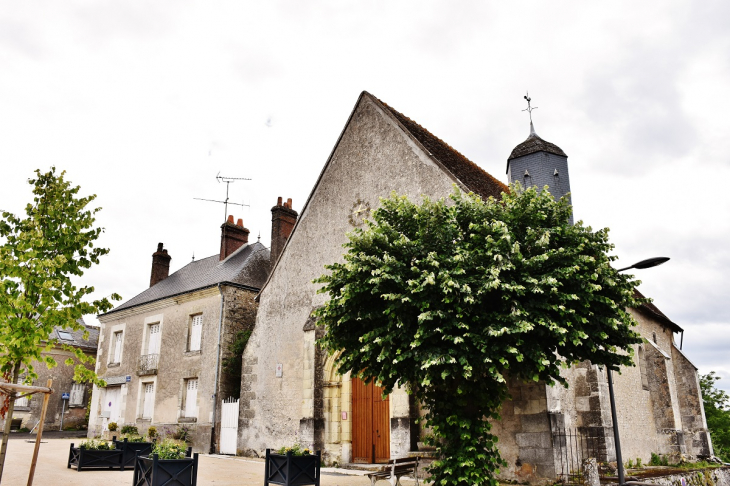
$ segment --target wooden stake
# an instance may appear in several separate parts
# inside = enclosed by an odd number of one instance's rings
[[[44,396],[39,425],[32,460],[27,486],[32,486],[37,460],[45,419],[48,404],[51,393],[44,393]],[[47,383],[48,389],[51,389],[53,380],[49,379]]]

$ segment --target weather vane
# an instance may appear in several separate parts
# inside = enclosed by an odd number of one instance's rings
[[[531,107],[531,99],[529,96],[529,90],[524,97],[528,104],[528,108],[521,111],[528,111],[530,117],[530,121],[532,125],[531,111],[535,109],[538,109],[538,107]]]

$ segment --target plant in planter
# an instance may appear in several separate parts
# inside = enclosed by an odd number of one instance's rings
[[[154,440],[158,435],[157,430],[155,426],[150,426],[148,429],[147,434],[150,439]]]
[[[169,439],[166,439],[154,446],[152,453],[148,456],[136,455],[133,485],[139,486],[160,486],[170,484],[182,486],[195,486],[197,482],[198,460],[198,453],[190,457],[192,448],[183,443]]]
[[[150,454],[155,443],[146,441],[145,438],[138,435],[124,437],[118,441],[114,441],[116,449],[123,451],[122,466],[122,470],[127,467],[133,467],[136,455],[145,455]]]
[[[68,468],[75,467],[79,472],[83,469],[96,468],[104,468],[109,469],[124,468],[122,460],[123,455],[123,451],[117,450],[114,444],[103,440],[91,439],[82,442],[77,448],[71,442],[67,466]]]
[[[109,431],[111,431],[113,432],[117,430],[118,426],[119,425],[115,422],[109,422],[107,427]]]
[[[123,425],[121,429],[121,433],[124,435],[139,435],[138,429],[136,426],[132,425]]]
[[[271,483],[285,486],[320,485],[320,475],[321,455],[320,450],[313,454],[311,450],[296,444],[289,447],[283,447],[272,454],[271,449],[266,449],[265,472],[265,481],[263,485],[267,486]]]

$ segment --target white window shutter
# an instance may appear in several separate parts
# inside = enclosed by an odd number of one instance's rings
[[[201,349],[202,322],[202,315],[195,315],[192,320],[191,330],[190,345],[190,351],[197,351]]]
[[[29,401],[29,396],[24,396],[26,397],[19,398],[15,400],[15,407],[29,407],[30,399]]]
[[[74,383],[71,389],[70,396],[69,405],[82,405],[84,396],[85,386],[79,383]]]
[[[123,333],[121,332],[117,332],[114,334],[113,363],[119,363],[121,358],[122,343],[122,339]]]
[[[160,323],[149,325],[149,333],[148,354],[158,354],[160,347]]]
[[[148,383],[144,385],[144,395],[143,414],[143,418],[148,418],[148,419],[152,417],[153,406],[154,384],[152,383]]]
[[[198,379],[187,379],[187,385],[185,405],[185,417],[190,418],[197,417],[197,399]]]

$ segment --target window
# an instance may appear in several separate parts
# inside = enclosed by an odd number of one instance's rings
[[[645,358],[645,354],[643,346],[639,346],[638,351],[638,358],[641,377],[642,387],[645,390],[649,390],[648,378],[647,371],[647,366]]]
[[[112,348],[111,359],[110,364],[115,364],[120,363],[121,359],[122,346],[123,338],[123,331],[118,331],[114,332],[112,340]]]
[[[655,344],[659,344],[657,342],[657,337],[656,332],[653,332],[652,335],[653,341]]]
[[[202,315],[196,315],[192,317],[190,325],[189,338],[188,351],[199,351],[201,348],[202,322]]]
[[[70,393],[69,406],[80,406],[84,404],[84,398],[85,386],[80,383],[73,383]]]
[[[151,419],[153,410],[154,402],[154,383],[143,383],[143,399],[142,414],[142,418],[147,419]]]
[[[30,406],[30,397],[28,396],[24,396],[24,397],[16,399],[15,401],[15,405],[16,409],[21,407],[26,408]]]
[[[72,334],[66,331],[63,331],[57,330],[57,333],[60,339],[69,341],[73,341],[73,337]]]
[[[148,349],[148,354],[159,354],[160,344],[160,324],[158,323],[148,325],[149,330]]]
[[[183,412],[182,416],[186,418],[197,418],[197,401],[198,379],[196,378],[186,379],[186,387],[183,405]]]

